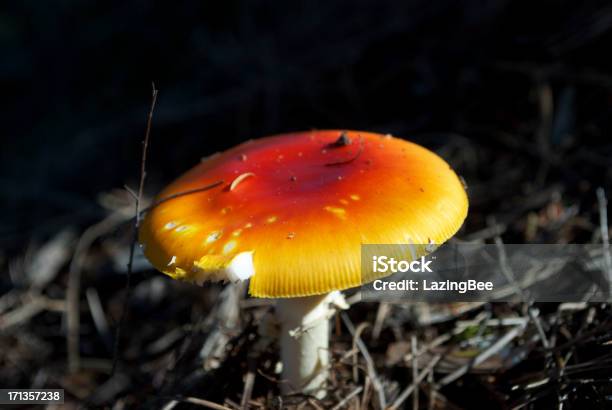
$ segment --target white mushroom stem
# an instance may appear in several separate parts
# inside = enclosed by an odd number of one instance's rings
[[[312,395],[318,398],[323,398],[326,393],[326,382],[328,375],[329,355],[329,321],[335,311],[334,307],[346,308],[346,304],[340,292],[336,291],[323,295],[296,298],[278,299],[276,306],[277,316],[282,325],[280,342],[281,346],[281,359],[283,364],[282,385],[283,394],[298,392]]]

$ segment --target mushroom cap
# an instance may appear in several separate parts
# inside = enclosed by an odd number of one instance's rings
[[[467,214],[468,200],[461,181],[447,163],[434,153],[416,144],[389,136],[365,132],[326,130],[294,133],[252,140],[206,159],[165,188],[156,199],[156,204],[146,214],[139,232],[139,240],[146,256],[157,269],[173,278],[201,283],[207,280],[250,280],[249,293],[256,297],[293,297],[313,295],[355,287],[387,274],[361,273],[361,244],[442,244],[460,228]],[[212,184],[213,188],[197,191]]]

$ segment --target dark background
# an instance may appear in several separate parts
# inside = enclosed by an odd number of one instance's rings
[[[314,128],[345,128],[378,131],[412,139],[434,149],[458,137],[488,163],[487,148],[541,162],[544,149],[551,153],[595,146],[595,156],[564,171],[573,186],[586,176],[593,186],[609,183],[610,144],[597,145],[610,137],[612,105],[612,29],[612,7],[604,2],[547,1],[527,2],[493,1],[415,1],[399,2],[176,2],[171,5],[153,1],[109,2],[79,1],[22,1],[5,3],[0,14],[0,88],[2,92],[0,172],[0,243],[6,250],[24,242],[34,233],[44,235],[65,222],[84,222],[101,216],[95,201],[97,193],[128,184],[136,186],[146,113],[149,107],[152,80],[160,91],[151,141],[147,192],[151,194],[197,162],[199,158],[245,140],[276,133]],[[542,114],[537,93],[551,90],[555,117],[543,138],[547,147],[537,144]],[[466,179],[472,176],[455,161]]]

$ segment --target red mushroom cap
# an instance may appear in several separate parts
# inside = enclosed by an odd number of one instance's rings
[[[145,248],[145,254],[156,268],[174,278],[199,282],[206,280],[242,280],[250,278],[250,294],[259,297],[293,297],[327,293],[360,285],[375,278],[361,276],[360,244],[442,244],[457,231],[466,217],[468,205],[466,193],[458,177],[445,161],[432,152],[416,144],[388,136],[358,131],[310,131],[270,137],[247,142],[206,160],[169,185],[156,199],[161,202],[147,213],[140,230],[140,242]],[[177,195],[204,187],[221,181],[220,185],[208,190]]]

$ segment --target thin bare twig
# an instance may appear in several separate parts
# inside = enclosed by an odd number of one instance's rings
[[[252,395],[256,374],[251,368],[247,373],[245,380],[245,384],[244,388],[241,402],[240,407],[243,410],[248,410],[250,400]]]
[[[68,368],[72,372],[76,372],[80,366],[80,354],[79,350],[80,342],[80,292],[81,272],[89,249],[95,240],[101,236],[109,232],[125,220],[125,217],[121,211],[116,211],[103,220],[86,229],[78,240],[69,268],[66,302],[67,334]]]
[[[360,404],[360,408],[366,409],[369,408],[369,404],[371,395],[372,387],[371,379],[370,378],[366,376],[365,380],[363,393]]]
[[[140,207],[143,190],[146,177],[146,161],[152,123],[153,114],[157,99],[158,91],[152,82],[152,95],[151,104],[147,119],[147,123],[143,142],[140,173],[140,178],[138,190],[138,195],[135,200],[135,221],[127,266],[125,290],[125,296],[120,317],[116,330],[114,347],[113,352],[113,363],[110,378],[115,372],[118,361],[121,332],[122,327],[124,323],[128,306],[130,295],[132,270],[133,268],[133,261],[138,235],[138,230],[140,225],[141,217]]]
[[[379,401],[379,405],[381,409],[386,409],[386,400],[384,390],[378,376],[372,359],[366,346],[356,332],[355,328],[347,314],[342,311],[341,316],[343,322],[351,334],[355,338],[356,344],[360,351],[366,362],[368,374],[372,382],[374,389],[377,393]]]
[[[436,355],[430,362],[418,375],[408,387],[402,392],[391,406],[386,410],[395,410],[399,408],[402,404],[413,392],[417,388],[418,384],[422,382],[427,375],[432,371],[442,357],[441,355]]]
[[[146,162],[153,115],[157,99],[158,91],[156,88],[154,83],[152,83],[152,97],[150,109],[148,115],[145,136],[143,142],[140,173],[140,178],[137,195],[135,203],[137,220],[136,221],[135,227],[138,228],[140,223],[140,213],[141,199],[143,195],[144,185],[146,177]]]
[[[358,325],[353,336],[352,351],[358,350],[357,341],[360,337],[362,333],[369,325],[367,322],[365,322]],[[352,368],[353,376],[353,380],[356,384],[358,381],[358,356],[353,354],[353,370]]]
[[[433,366],[427,377],[427,382],[429,386],[429,397],[428,408],[429,410],[433,410],[435,408],[436,398],[437,391],[434,385],[434,373]]]
[[[348,404],[351,399],[359,394],[363,390],[363,386],[359,386],[352,391],[344,398],[334,406],[331,410],[338,410]]]
[[[45,310],[44,298],[38,297],[21,305],[20,307],[0,316],[0,331],[5,331],[10,328],[25,322],[44,310]]]
[[[192,397],[185,397],[181,399],[181,401],[189,403],[216,410],[233,410],[230,408],[222,405],[203,399]]]
[[[96,328],[106,346],[110,350],[112,347],[112,339],[109,328],[99,295],[96,289],[91,287],[86,290],[86,297],[89,307],[90,312]]]
[[[498,250],[500,269],[503,274],[510,285],[514,287],[516,292],[520,297],[522,302],[527,305],[527,313],[535,325],[543,345],[546,349],[550,345],[542,324],[535,310],[530,306],[531,302],[517,281],[515,276],[507,261],[507,256],[501,236],[497,235],[494,239],[495,244]]]
[[[372,340],[378,340],[383,327],[384,321],[386,317],[389,313],[391,309],[390,308],[390,304],[386,302],[381,302],[379,304],[372,333]]]
[[[141,210],[138,215],[142,219],[142,215],[159,205],[168,201],[184,196],[190,195],[196,193],[203,192],[214,188],[224,184],[224,180],[219,180],[212,183],[201,187],[176,193],[163,198],[156,201],[149,206]]]

